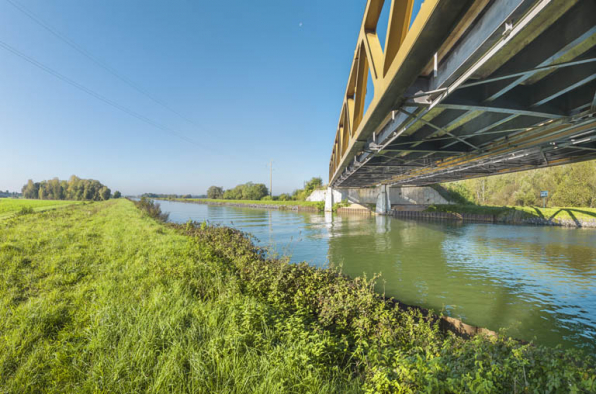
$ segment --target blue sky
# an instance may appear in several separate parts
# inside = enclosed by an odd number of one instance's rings
[[[328,163],[343,96],[366,0],[258,0],[254,1],[128,0],[14,0],[96,57],[188,119],[188,121],[146,97],[65,44],[4,0],[0,0],[0,41],[86,87],[196,143],[191,143],[124,113],[88,95],[0,47],[0,190],[19,190],[29,177],[37,181],[57,176],[65,180],[71,175],[97,179],[114,189],[130,195],[145,192],[202,194],[213,183],[228,188],[248,181],[269,183],[268,161],[274,160],[274,193],[290,192],[315,175],[327,181]]]

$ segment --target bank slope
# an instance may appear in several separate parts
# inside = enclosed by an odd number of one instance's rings
[[[17,217],[0,222],[0,342],[0,392],[140,392],[345,392],[445,391],[510,392],[528,390],[560,392],[596,390],[593,361],[579,353],[526,345],[504,338],[477,337],[468,341],[441,331],[436,321],[414,310],[404,311],[373,293],[371,282],[361,279],[352,280],[328,270],[268,260],[238,230],[195,224],[179,226],[161,224],[143,215],[131,202],[122,200],[78,206]]]

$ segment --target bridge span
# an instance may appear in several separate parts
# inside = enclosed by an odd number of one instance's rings
[[[388,22],[380,21],[384,0],[368,0],[365,10],[341,111],[329,167],[329,183],[332,188],[379,187],[381,200],[388,186],[419,186],[596,159],[596,0],[425,0],[416,16],[412,18],[414,0],[391,0]],[[376,31],[385,22],[387,26],[383,47]]]

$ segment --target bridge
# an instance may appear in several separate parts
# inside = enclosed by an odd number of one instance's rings
[[[368,0],[359,34],[338,124],[329,167],[329,184],[332,189],[379,187],[379,202],[389,186],[423,186],[439,183],[596,159],[596,0],[425,0],[413,18],[414,0],[390,0],[388,21],[380,20],[384,4],[384,0]],[[380,31],[386,31],[384,41],[379,38]]]

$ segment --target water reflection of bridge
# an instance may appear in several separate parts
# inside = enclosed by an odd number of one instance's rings
[[[377,33],[384,0],[368,0],[339,121],[329,169],[330,183],[334,188],[371,186],[380,184],[421,185],[581,161],[596,158],[596,2],[590,0],[426,0],[411,23],[413,0],[392,0],[386,37],[382,46]]]

